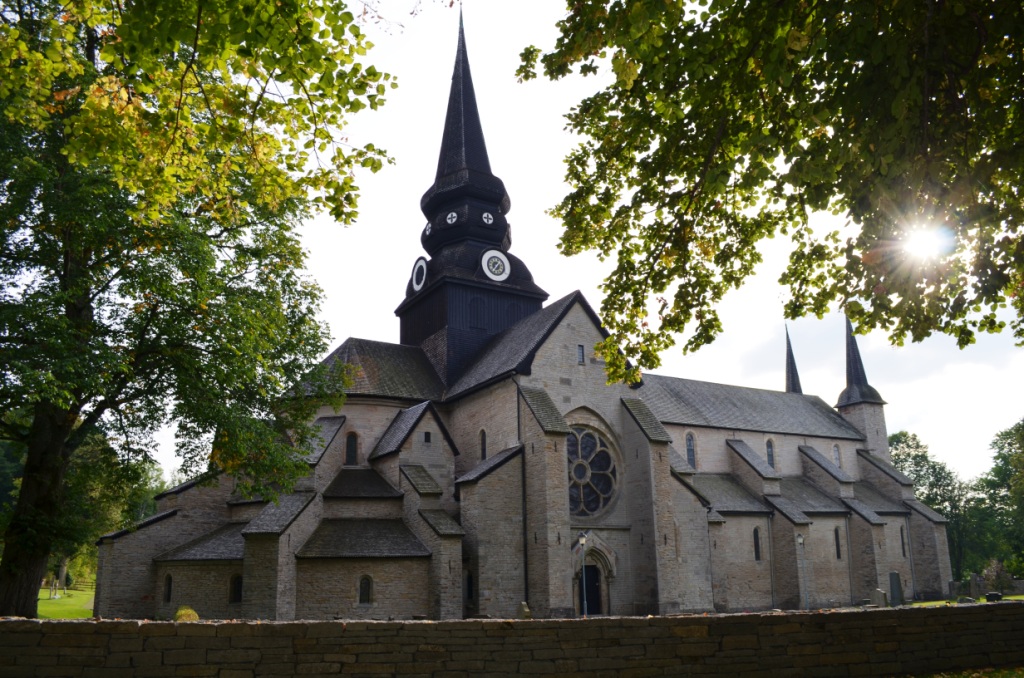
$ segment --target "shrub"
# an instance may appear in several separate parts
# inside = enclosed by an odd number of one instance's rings
[[[192,622],[199,621],[199,615],[191,607],[182,605],[178,608],[174,616],[174,621],[179,622]]]

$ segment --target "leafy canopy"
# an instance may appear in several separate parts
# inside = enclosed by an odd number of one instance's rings
[[[523,51],[520,77],[534,78],[538,58],[549,78],[609,69],[615,80],[568,113],[568,128],[585,139],[567,159],[570,192],[552,212],[565,223],[560,247],[566,255],[592,249],[618,262],[604,285],[603,320],[612,335],[602,344],[612,378],[635,377],[626,360],[653,368],[675,333],[689,333],[683,350],[694,350],[713,340],[722,327],[715,307],[727,291],[740,286],[759,262],[758,242],[781,233],[793,242],[789,264],[780,281],[789,287],[785,316],[822,315],[836,301],[860,328],[884,328],[896,344],[941,332],[955,336],[961,348],[972,342],[975,332],[1003,329],[998,310],[1009,303],[1017,309],[1012,330],[1024,340],[1024,245],[1021,238],[1024,123],[1024,10],[1020,3],[973,0],[907,2],[855,0],[784,0],[774,3],[704,0],[697,5],[675,0],[572,2],[553,50],[544,54],[534,46]],[[814,231],[808,220],[816,210],[847,215],[851,234]],[[931,257],[915,257],[905,246],[921,233],[932,234],[939,246]]]

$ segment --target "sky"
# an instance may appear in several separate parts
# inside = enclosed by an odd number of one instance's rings
[[[385,107],[356,115],[345,133],[354,147],[370,142],[386,149],[395,160],[378,173],[358,175],[360,217],[354,225],[343,228],[324,215],[311,220],[301,229],[309,273],[325,291],[320,317],[331,327],[332,349],[349,337],[398,342],[399,325],[394,310],[402,300],[414,260],[423,254],[418,237],[425,221],[418,204],[435,175],[457,41],[459,5],[437,0],[388,0],[382,21],[364,26],[375,45],[366,61],[398,78],[399,87],[389,93]],[[468,54],[492,171],[503,180],[511,199],[512,253],[522,259],[553,302],[578,288],[597,310],[603,297],[598,286],[612,266],[589,253],[566,259],[556,249],[562,227],[545,213],[566,194],[563,159],[578,141],[564,130],[564,113],[601,83],[593,78],[517,83],[515,72],[522,49],[532,44],[546,50],[554,44],[564,4],[547,0],[467,0],[463,8]],[[979,335],[977,343],[961,352],[950,337],[938,336],[896,349],[881,332],[857,337],[868,380],[885,400],[888,432],[906,430],[917,434],[935,456],[967,479],[990,469],[992,436],[1024,417],[1020,388],[1024,381],[1024,348],[1015,347],[1011,334]],[[785,385],[784,289],[776,283],[787,258],[786,241],[768,241],[756,275],[724,300],[719,309],[725,329],[714,344],[685,356],[678,347],[666,352],[656,373],[750,387],[783,390]],[[833,406],[845,385],[845,325],[841,313],[834,312],[820,320],[812,317],[787,323],[804,393],[817,395]],[[161,434],[159,460],[167,471],[176,468],[168,431]]]

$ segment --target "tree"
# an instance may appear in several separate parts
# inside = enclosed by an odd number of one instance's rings
[[[976,0],[910,3],[834,0],[763,3],[700,0],[699,6],[677,0],[571,3],[553,50],[525,49],[519,77],[532,78],[539,58],[548,78],[607,71],[611,82],[568,113],[568,127],[584,139],[566,160],[570,192],[552,211],[565,225],[560,247],[566,255],[592,249],[618,262],[605,283],[601,316],[611,335],[601,346],[612,378],[636,378],[638,369],[658,366],[658,353],[674,343],[673,333],[690,332],[683,350],[694,350],[713,340],[721,328],[716,306],[728,290],[740,286],[760,261],[757,243],[780,234],[792,240],[789,264],[780,281],[790,289],[785,316],[823,315],[835,301],[861,330],[882,327],[896,344],[941,332],[955,336],[961,348],[973,342],[976,331],[998,332],[1005,324],[996,312],[1007,303],[1017,309],[1012,331],[1024,341],[1024,249],[1019,178],[1024,170],[1024,8],[1021,4]],[[808,220],[815,210],[847,215],[850,233],[814,231]],[[941,244],[934,257],[916,258],[905,245],[929,233]]]
[[[994,454],[992,469],[982,476],[979,482],[990,506],[997,517],[998,529],[1006,545],[1001,558],[1010,562],[1010,566],[1018,576],[1024,576],[1024,419],[996,434],[991,445]]]
[[[179,422],[179,452],[189,473],[208,466],[240,477],[251,491],[271,494],[305,466],[290,443],[303,446],[311,434],[309,421],[320,404],[338,404],[342,374],[315,369],[327,332],[315,317],[320,290],[300,274],[304,256],[295,233],[295,225],[313,209],[324,208],[345,224],[355,218],[355,167],[379,168],[384,154],[372,146],[347,147],[339,133],[348,114],[381,104],[388,77],[361,62],[368,46],[353,16],[341,3],[324,0],[185,0],[181,2],[72,0],[0,0],[0,413],[26,411],[24,419],[0,418],[2,438],[24,445],[26,457],[20,492],[5,533],[0,573],[0,615],[35,616],[38,586],[54,544],[71,466],[90,437],[102,429],[108,443],[125,456],[145,455],[151,430],[171,418]]]

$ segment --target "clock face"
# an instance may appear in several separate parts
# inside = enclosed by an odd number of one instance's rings
[[[417,292],[423,288],[427,275],[427,262],[425,258],[420,257],[415,263],[412,271],[411,282],[413,290]]]
[[[453,224],[457,221],[458,217],[456,212],[453,211],[448,213],[446,220],[449,225]]]
[[[481,264],[487,276],[493,280],[498,281],[504,281],[509,277],[511,270],[510,264],[506,255],[502,252],[498,250],[488,250],[482,255]]]
[[[483,222],[487,225],[493,224],[494,220],[493,215],[489,212],[484,212],[482,216]]]

